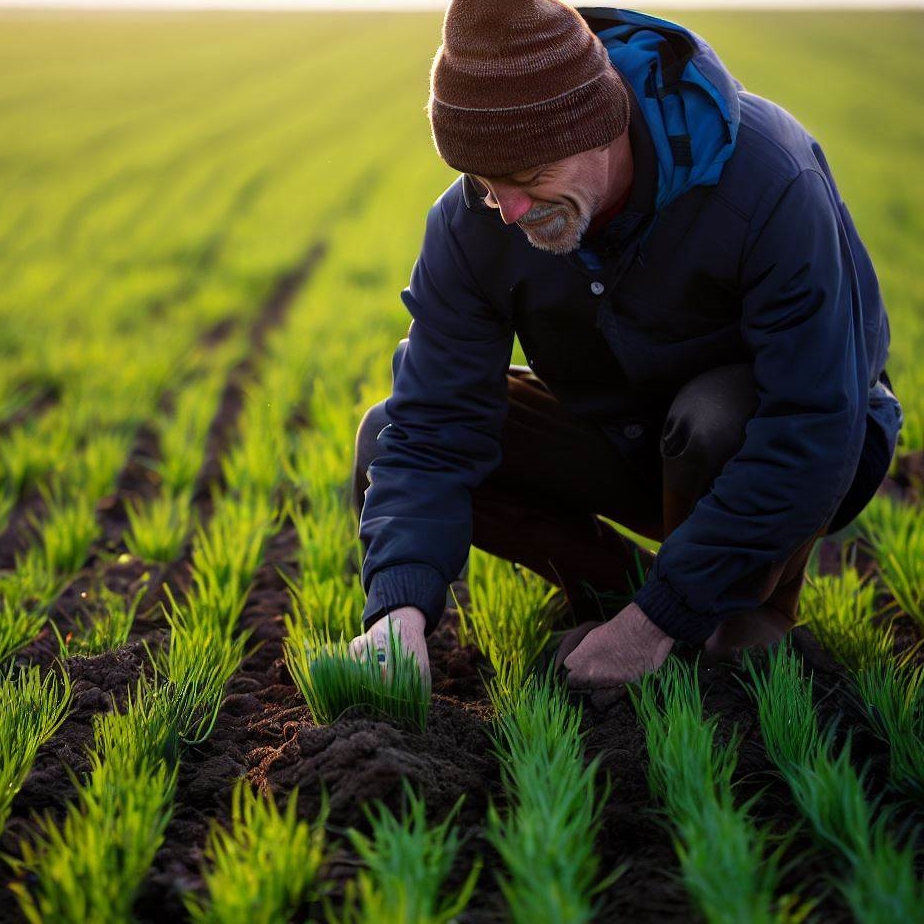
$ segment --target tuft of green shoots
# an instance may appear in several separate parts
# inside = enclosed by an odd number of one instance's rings
[[[465,797],[459,799],[443,821],[435,827],[428,827],[424,800],[415,795],[408,782],[404,780],[406,810],[401,821],[380,801],[372,808],[363,806],[371,828],[371,836],[367,837],[355,829],[348,830],[347,835],[365,865],[354,882],[348,884],[343,910],[335,916],[328,907],[328,920],[333,924],[357,924],[374,921],[378,924],[451,924],[470,902],[481,868],[481,860],[476,862],[460,889],[453,895],[440,899],[441,887],[453,867],[461,842],[453,822]]]
[[[28,608],[5,598],[0,605],[0,665],[35,638],[43,627],[48,617],[45,609]]]
[[[161,421],[159,429],[160,458],[153,467],[160,477],[162,486],[166,494],[176,497],[188,495],[193,490],[201,467],[204,445],[213,416],[216,410],[223,377],[220,369],[210,372],[207,380],[196,387],[181,388],[171,414]]]
[[[737,922],[794,922],[803,920],[812,908],[790,895],[776,902],[782,854],[791,834],[771,851],[769,834],[753,824],[748,815],[757,796],[736,807],[731,779],[737,764],[738,730],[725,745],[716,742],[717,716],[704,717],[697,669],[670,657],[658,672],[643,676],[638,685],[627,689],[644,727],[649,757],[648,779],[653,793],[661,799],[675,833],[675,844],[685,883],[698,908],[710,924],[733,924]]]
[[[889,746],[890,758],[889,774],[891,785],[898,791],[919,802],[924,802],[924,667],[913,668],[890,662],[871,666],[853,674],[860,707],[865,713],[872,729]]]
[[[33,763],[39,747],[52,736],[64,721],[71,702],[71,682],[66,672],[58,675],[50,670],[43,679],[38,666],[22,669],[10,668],[0,679],[0,832],[5,826],[13,800],[20,789]]]
[[[488,554],[473,546],[470,550],[468,580],[471,605],[467,611],[455,598],[460,617],[459,640],[462,645],[473,643],[488,659],[494,671],[493,684],[504,697],[515,696],[551,636],[553,612],[547,605],[555,594],[555,588],[539,576],[520,566]]]
[[[813,711],[800,727],[800,743],[789,749],[783,743],[793,702],[812,709],[811,680],[802,677],[799,660],[785,642],[770,654],[768,665],[770,677],[762,680],[749,657],[744,661],[751,674],[760,712],[761,730],[767,749],[787,783],[797,806],[807,819],[817,840],[838,858],[842,878],[834,878],[834,883],[854,910],[857,920],[877,924],[889,921],[920,920],[924,915],[924,889],[915,883],[914,850],[896,848],[888,832],[889,813],[876,814],[880,799],[868,800],[864,790],[865,769],[858,774],[851,761],[851,736],[836,756],[833,752],[835,724],[820,732]],[[894,891],[891,882],[900,885]]]
[[[913,845],[895,846],[884,823],[875,822],[869,833],[868,846],[858,863],[862,863],[855,875],[837,885],[852,913],[854,920],[863,924],[893,924],[924,919],[924,885],[916,874],[916,852]]]
[[[131,530],[125,534],[124,540],[129,552],[145,562],[169,563],[179,558],[189,533],[192,516],[191,490],[178,494],[164,493],[143,504],[133,503],[126,504],[126,512]]]
[[[876,624],[877,613],[874,606],[876,590],[875,584],[867,579],[861,579],[855,568],[847,568],[839,575],[826,575],[807,579],[800,598],[800,624],[807,626],[823,647],[848,668],[858,670],[890,661],[893,657],[894,641],[891,624],[883,628]]]
[[[347,637],[342,634],[335,640],[322,629],[301,625],[288,615],[284,617],[287,633],[283,641],[285,661],[293,680],[306,700],[313,719],[318,724],[331,724],[348,709],[355,708],[373,715],[383,715],[405,724],[424,729],[430,703],[430,685],[424,682],[415,656],[400,645],[390,623],[386,650],[375,652],[369,639],[363,657],[353,658]]]
[[[214,726],[223,699],[225,684],[244,659],[246,643],[250,635],[249,629],[233,637],[229,628],[212,620],[198,618],[195,608],[179,608],[171,596],[172,612],[164,611],[171,631],[168,648],[150,656],[156,673],[169,679],[177,713],[180,738],[187,744],[199,743],[207,738]]]
[[[95,498],[88,492],[81,492],[67,499],[57,496],[43,486],[41,491],[46,503],[47,515],[41,520],[33,516],[29,521],[38,534],[44,558],[45,570],[50,574],[62,577],[70,576],[80,570],[86,562],[91,546],[99,531],[95,511]]]
[[[282,474],[281,459],[283,455],[283,436],[285,432],[285,421],[281,416],[279,402],[269,400],[270,390],[265,388],[266,397],[259,391],[251,389],[243,411],[240,425],[241,439],[229,449],[221,459],[221,467],[225,483],[231,492],[248,491],[267,496],[273,492]]]
[[[362,611],[366,596],[358,575],[351,575],[348,581],[338,577],[319,577],[310,572],[305,572],[299,583],[282,574],[289,588],[294,612],[304,627],[315,626],[325,635],[334,638],[351,633],[355,625],[355,614]]]
[[[924,513],[914,506],[898,503],[887,497],[875,499],[860,518],[860,525],[871,543],[883,581],[899,606],[920,628],[924,628]]]
[[[492,736],[510,806],[503,816],[493,804],[488,811],[487,837],[502,858],[506,872],[497,876],[514,924],[532,924],[536,921],[576,924],[594,920],[599,909],[592,899],[625,872],[619,867],[598,883],[599,861],[594,844],[601,825],[601,812],[610,792],[609,780],[598,792],[596,778],[599,762],[596,758],[585,764],[580,710],[573,708],[548,671],[542,678],[531,674],[511,696],[495,691],[493,695],[498,714]]]
[[[125,773],[118,762],[104,761],[97,753],[90,753],[92,771],[86,785],[78,789],[76,800],[70,806],[60,829],[48,813],[41,820],[33,840],[20,841],[21,859],[6,858],[20,878],[9,886],[18,899],[23,914],[31,924],[53,921],[57,924],[86,924],[91,921],[104,921],[108,924],[132,924],[132,908],[138,891],[160,845],[172,811],[172,800],[177,778],[177,768],[168,769],[162,761],[149,757],[136,763],[133,773]]]
[[[207,528],[197,527],[191,559],[194,577],[194,589],[192,595],[200,602],[205,603],[217,611],[229,614],[240,612],[263,556],[265,542],[281,525],[279,511],[274,508],[268,496],[257,494],[248,489],[238,497],[216,498],[216,509]]]
[[[769,651],[767,669],[762,672],[746,652],[742,663],[750,676],[752,696],[756,699],[762,736],[769,757],[777,767],[783,769],[810,765],[822,750],[823,746],[814,711],[813,682],[811,677],[803,679],[801,662],[785,639],[781,644]]]
[[[298,564],[300,571],[317,581],[342,580],[348,560],[356,560],[360,547],[354,513],[339,503],[326,503],[307,511],[294,504],[289,504],[288,513],[299,540]]]
[[[104,585],[100,585],[94,592],[90,603],[95,613],[89,616],[86,623],[79,618],[75,618],[75,627],[66,637],[62,637],[57,627],[51,624],[58,638],[61,657],[87,657],[97,655],[124,645],[134,622],[138,607],[147,589],[147,585],[143,586],[128,604],[121,594],[112,591]]]
[[[244,777],[238,779],[232,792],[231,827],[226,830],[213,821],[204,852],[206,864],[203,874],[207,895],[204,899],[187,892],[182,899],[194,924],[270,924],[290,920],[302,902],[316,900],[320,895],[320,873],[325,855],[325,824],[329,808],[325,797],[319,816],[310,824],[296,815],[298,788],[289,793],[286,809],[281,814],[272,797],[254,793]]]

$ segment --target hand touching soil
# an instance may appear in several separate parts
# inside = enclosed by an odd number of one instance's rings
[[[370,648],[374,656],[378,656],[385,672],[389,643],[389,623],[396,640],[400,640],[403,650],[415,655],[425,685],[429,688],[431,681],[428,650],[424,632],[425,628],[425,618],[423,613],[415,607],[400,607],[376,621],[364,634],[355,637],[350,644],[350,653],[354,658],[361,659],[366,657]]]
[[[643,675],[658,669],[673,649],[674,640],[650,621],[638,605],[631,603],[610,620],[589,632],[563,663],[568,672],[568,682],[571,687],[584,688],[611,687],[637,680]]]

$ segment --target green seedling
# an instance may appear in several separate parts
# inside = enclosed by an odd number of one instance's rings
[[[0,605],[0,665],[4,664],[11,656],[31,642],[38,635],[48,618],[46,609],[27,607],[5,598]]]
[[[30,517],[30,523],[37,532],[44,557],[45,571],[60,578],[69,577],[77,572],[84,566],[93,542],[99,531],[96,519],[95,506],[96,499],[88,492],[78,494],[72,498],[65,499],[43,486],[41,490],[47,509],[44,519]]]
[[[268,497],[254,493],[248,489],[239,497],[216,498],[216,508],[207,529],[201,526],[197,527],[192,556],[195,589],[191,595],[218,611],[239,612],[263,556],[265,542],[281,527],[280,516]]]
[[[240,425],[241,436],[238,442],[227,451],[220,461],[224,481],[229,491],[234,492],[248,491],[267,496],[271,495],[282,476],[281,459],[283,455],[283,436],[285,432],[284,404],[268,385],[250,387]]]
[[[400,822],[382,802],[376,802],[374,809],[364,805],[364,811],[371,829],[371,837],[351,828],[347,833],[353,847],[365,865],[354,882],[348,884],[343,910],[335,913],[328,907],[328,921],[332,924],[360,924],[374,921],[378,924],[451,924],[470,902],[481,868],[481,861],[477,860],[463,884],[454,895],[440,899],[441,887],[454,866],[461,842],[453,822],[465,797],[459,799],[441,823],[434,827],[428,827],[424,799],[417,797],[405,778],[404,787],[406,810]]]
[[[301,626],[287,614],[285,620],[287,634],[283,641],[285,661],[293,680],[306,700],[313,719],[318,724],[331,724],[346,711],[353,708],[372,715],[389,717],[400,723],[424,729],[430,703],[430,686],[422,678],[416,657],[401,646],[390,622],[387,649],[376,651],[370,639],[362,657],[352,656],[345,634],[334,639],[320,629]]]
[[[685,884],[705,920],[713,924],[741,922],[794,922],[804,920],[812,908],[791,896],[775,899],[780,884],[782,855],[792,834],[786,836],[772,849],[770,834],[753,824],[749,816],[757,795],[736,807],[732,782],[739,742],[737,729],[726,744],[716,742],[718,717],[705,718],[696,668],[670,658],[657,673],[645,675],[637,686],[628,690],[645,731],[649,757],[649,781],[652,792],[663,802],[667,822],[674,830],[674,840]]]
[[[88,435],[82,451],[72,456],[62,475],[62,486],[67,497],[87,496],[94,507],[98,500],[111,493],[119,473],[124,465],[130,449],[131,439],[135,427],[123,427],[124,432],[107,431],[104,427],[97,430],[95,421],[85,431]]]
[[[915,881],[913,850],[896,848],[888,832],[891,813],[876,814],[880,799],[868,800],[864,787],[865,769],[858,774],[851,761],[851,735],[847,735],[842,749],[834,755],[835,723],[820,731],[813,711],[800,723],[794,746],[786,745],[787,724],[794,708],[812,708],[811,680],[803,678],[798,658],[785,643],[769,654],[769,677],[762,679],[749,656],[745,662],[754,684],[754,694],[758,701],[762,734],[770,756],[788,784],[794,800],[811,827],[817,841],[838,859],[838,869],[832,876],[834,884],[859,914],[860,921],[919,920],[924,914],[924,889],[907,886]],[[889,871],[901,887],[893,893],[888,887]],[[895,917],[883,917],[883,908]]]
[[[877,622],[878,614],[874,606],[876,587],[872,581],[861,579],[855,568],[847,568],[840,576],[826,575],[807,580],[800,597],[800,624],[807,626],[823,647],[849,668],[857,670],[888,662],[893,658],[894,640],[890,621],[882,628]]]
[[[205,443],[213,416],[216,410],[223,370],[219,369],[195,387],[183,388],[178,395],[171,415],[162,421],[159,427],[160,459],[151,467],[160,476],[162,489],[166,495],[178,497],[190,494],[194,488],[201,468]]]
[[[144,561],[168,564],[180,557],[189,533],[192,518],[191,501],[191,492],[187,491],[177,496],[171,493],[161,494],[146,503],[126,503],[125,511],[129,521],[130,531],[124,537],[125,544],[130,553]]]
[[[601,811],[610,794],[609,782],[597,790],[598,758],[585,763],[580,729],[581,713],[569,704],[565,693],[546,672],[545,676],[530,675],[512,695],[494,693],[494,705],[498,712],[492,735],[510,808],[502,813],[493,804],[489,807],[487,837],[503,860],[505,872],[497,875],[513,924],[590,922],[600,910],[593,898],[625,872],[622,866],[598,883],[599,859],[594,845],[601,826]]]
[[[293,444],[288,457],[284,460],[286,477],[291,484],[297,498],[307,500],[311,510],[316,513],[343,506],[343,485],[348,481],[352,448],[352,437],[345,443],[338,443],[318,431],[302,431],[293,438]]]
[[[334,638],[350,634],[355,624],[355,614],[362,611],[366,596],[358,575],[351,575],[348,581],[341,578],[316,578],[309,572],[305,572],[301,582],[297,583],[284,574],[282,575],[289,588],[294,612],[303,628],[315,627],[323,636]]]
[[[113,650],[125,644],[135,620],[138,607],[147,589],[146,583],[128,604],[122,595],[112,591],[103,584],[98,587],[91,602],[93,612],[85,622],[79,618],[74,618],[74,627],[66,636],[62,636],[57,626],[51,624],[59,643],[59,650],[61,658],[76,657],[89,657]]]
[[[62,461],[73,454],[76,434],[58,414],[50,414],[38,420],[13,429],[0,440],[0,482],[4,487],[4,494],[17,500],[23,497],[27,491],[37,488],[49,478],[61,474]]]
[[[192,607],[180,608],[170,593],[172,610],[165,613],[171,632],[168,648],[149,655],[157,676],[165,678],[169,683],[176,710],[179,736],[186,744],[202,743],[212,731],[223,699],[225,684],[244,659],[246,643],[250,635],[249,629],[233,637],[230,627],[213,620],[197,618],[198,612]]]
[[[357,526],[353,512],[338,504],[326,504],[306,511],[293,504],[288,508],[289,516],[298,536],[299,548],[297,562],[300,572],[313,581],[343,580],[347,561],[357,561],[360,547],[357,532]]]
[[[52,736],[64,721],[71,702],[71,683],[67,674],[50,671],[42,679],[39,667],[21,669],[11,667],[0,679],[0,833],[7,821],[13,800],[21,787],[33,763],[39,747]]]
[[[60,829],[48,813],[40,819],[34,838],[20,840],[21,859],[5,857],[20,878],[9,884],[29,924],[86,924],[91,921],[104,921],[108,924],[131,924],[134,920],[132,909],[136,895],[162,841],[172,810],[172,800],[177,778],[177,768],[168,769],[162,761],[151,758],[137,762],[133,773],[126,773],[118,761],[111,762],[91,753],[91,774],[86,785],[78,789],[76,800],[69,805]]]
[[[272,797],[255,794],[244,778],[239,778],[232,792],[231,827],[226,830],[213,821],[204,852],[205,867],[203,873],[206,897],[184,894],[184,903],[194,924],[271,924],[290,920],[302,902],[317,900],[321,894],[320,873],[325,857],[325,827],[328,811],[326,797],[318,815],[310,824],[297,816],[298,787],[289,792],[285,811],[281,814]]]
[[[859,518],[863,530],[872,546],[883,581],[898,605],[920,628],[924,628],[924,513],[915,507],[898,503],[887,497],[876,497]]]
[[[891,662],[871,666],[854,673],[858,706],[866,715],[872,729],[889,746],[890,760],[889,776],[891,784],[896,790],[919,802],[924,801],[924,667],[912,667]]]

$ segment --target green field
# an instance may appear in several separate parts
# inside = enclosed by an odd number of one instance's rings
[[[793,756],[778,741],[787,720],[771,704],[814,695],[785,659],[769,662],[772,690],[747,671],[755,703],[731,680],[704,720],[698,688],[682,663],[616,706],[590,702],[583,713],[555,690],[522,678],[554,627],[511,618],[479,633],[479,598],[538,615],[549,596],[500,562],[481,562],[487,595],[474,592],[462,655],[454,622],[434,655],[434,695],[397,708],[375,676],[353,677],[343,703],[372,696],[391,721],[358,716],[315,698],[309,653],[360,630],[359,539],[345,492],[357,424],[366,408],[390,392],[392,351],[411,321],[398,295],[409,279],[430,205],[457,176],[437,158],[425,113],[429,64],[441,37],[439,14],[0,13],[0,672],[0,921],[323,920],[368,921],[487,921],[690,920],[786,921],[784,909],[815,901],[815,921],[895,921],[924,907],[913,854],[923,845],[888,813],[898,807],[915,823],[924,803],[924,677],[886,668],[924,636],[924,519],[913,483],[900,504],[878,497],[844,547],[843,573],[811,588],[804,616],[820,642],[815,691],[838,692]],[[893,338],[888,370],[906,419],[892,474],[924,450],[924,99],[924,14],[917,12],[720,12],[663,13],[704,36],[747,89],[781,103],[819,140],[881,281]],[[873,760],[869,778],[826,722],[837,714],[867,725],[851,752]],[[785,859],[807,852],[793,871],[770,859],[772,839],[805,820]],[[738,771],[734,724],[745,717],[745,741],[763,755]],[[744,803],[767,774],[776,767],[773,802]],[[677,843],[650,819],[650,804],[669,808]],[[278,801],[281,813],[236,787],[241,776]],[[736,846],[721,857],[700,855],[713,836]],[[375,820],[362,809],[380,797],[388,808]],[[479,669],[506,679],[506,688],[481,683]],[[409,814],[402,828],[389,813],[402,805]],[[233,831],[223,847],[214,821]],[[852,565],[870,575],[864,591]]]

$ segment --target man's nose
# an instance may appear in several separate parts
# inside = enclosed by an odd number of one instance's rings
[[[500,209],[503,221],[508,225],[517,221],[530,211],[533,203],[530,197],[521,190],[514,188],[500,189],[495,191],[497,202]]]

